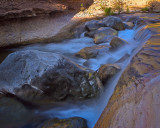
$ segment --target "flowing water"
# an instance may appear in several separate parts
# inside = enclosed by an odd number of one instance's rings
[[[37,44],[20,47],[21,48],[12,49],[8,52],[18,51],[19,50],[34,49],[47,52],[51,52],[61,54],[67,57],[80,65],[84,66],[84,62],[88,61],[89,65],[87,67],[95,71],[99,69],[99,67],[103,64],[111,64],[118,63],[121,67],[121,71],[108,82],[107,83],[104,90],[103,94],[99,97],[95,99],[91,99],[86,101],[82,101],[73,103],[68,103],[60,105],[51,109],[40,112],[43,115],[53,118],[53,117],[57,117],[61,119],[65,118],[74,117],[81,117],[87,120],[87,121],[89,128],[93,128],[96,122],[97,121],[108,102],[121,75],[126,67],[129,63],[131,59],[137,52],[141,47],[144,41],[148,38],[149,38],[149,34],[148,36],[145,36],[149,33],[147,31],[144,35],[144,31],[142,35],[138,35],[134,34],[136,33],[142,29],[144,28],[142,27],[137,30],[131,30],[127,29],[122,31],[119,31],[119,37],[127,41],[129,43],[115,51],[109,51],[104,54],[104,53],[97,56],[96,58],[87,60],[85,59],[75,57],[75,53],[76,53],[83,48],[95,45],[92,38],[85,37],[81,34],[81,38],[72,39],[70,40],[66,40],[60,43],[41,44]],[[99,44],[102,45],[110,45],[107,43],[103,43],[105,44]],[[140,40],[140,37],[143,37],[143,40]],[[138,41],[134,39],[134,37],[139,40]]]

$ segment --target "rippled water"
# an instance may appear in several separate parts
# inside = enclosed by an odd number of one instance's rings
[[[128,30],[120,31],[118,36],[128,42],[128,44],[115,51],[109,51],[104,54],[98,56],[94,59],[88,59],[88,60],[80,58],[75,57],[75,53],[76,53],[83,48],[95,45],[92,38],[84,37],[82,34],[81,38],[66,40],[60,43],[40,44],[38,44],[30,45],[10,50],[13,51],[23,50],[30,49],[34,49],[47,52],[51,52],[61,54],[67,57],[73,61],[83,66],[83,63],[87,61],[89,62],[89,64],[88,68],[89,68],[96,71],[102,64],[106,64],[119,63],[122,69],[119,73],[110,80],[106,86],[105,84],[105,90],[103,94],[99,97],[95,99],[85,101],[81,101],[76,103],[69,103],[58,107],[54,107],[54,109],[52,109],[41,112],[42,115],[45,115],[51,117],[57,117],[62,119],[65,118],[73,117],[78,116],[76,117],[81,117],[87,120],[87,121],[89,128],[93,128],[96,122],[100,116],[103,110],[107,104],[109,99],[112,94],[117,83],[126,66],[129,64],[130,60],[135,53],[136,53],[138,46],[140,46],[141,42],[137,41],[134,40],[135,30],[130,30],[126,29]],[[107,43],[103,43],[105,44],[99,44],[102,45],[110,45]],[[123,58],[124,56],[124,59],[120,59]]]

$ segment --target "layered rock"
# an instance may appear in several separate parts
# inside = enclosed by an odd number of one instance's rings
[[[134,128],[144,128],[159,127],[160,123],[158,120],[159,120],[160,116],[159,111],[159,101],[160,85],[159,87],[160,79],[160,71],[159,58],[160,58],[159,54],[160,50],[159,45],[160,35],[159,37],[160,23],[155,23],[157,24],[152,24],[148,25],[145,29],[147,29],[152,32],[153,35],[151,37],[148,41],[146,41],[144,46],[143,47],[136,55],[132,60],[125,71],[122,75],[112,96],[108,104],[104,110],[99,120],[95,126],[95,128],[114,128],[118,127],[119,128],[123,127]]]
[[[0,82],[1,88],[7,88],[7,87],[14,91],[16,95],[18,95],[28,99],[32,99],[43,98],[47,97],[52,100],[62,100],[66,98],[70,97],[74,99],[80,99],[93,97],[97,95],[99,90],[99,88],[96,81],[96,77],[90,72],[64,57],[60,55],[52,53],[43,52],[35,50],[28,50],[24,51],[21,51],[10,54],[2,63],[0,66]]]

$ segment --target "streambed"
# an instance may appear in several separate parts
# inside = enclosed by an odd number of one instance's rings
[[[71,103],[59,104],[58,107],[55,107],[48,110],[40,111],[36,112],[51,118],[57,117],[61,119],[63,119],[73,117],[81,117],[87,120],[87,121],[89,128],[93,128],[95,124],[100,116],[114,90],[115,87],[121,75],[126,67],[129,63],[131,59],[137,52],[141,47],[145,39],[141,40],[138,40],[138,41],[134,39],[135,35],[138,31],[144,27],[145,26],[143,26],[139,28],[135,30],[136,29],[127,29],[118,32],[118,37],[122,38],[128,42],[128,44],[120,48],[115,51],[109,51],[105,54],[101,54],[96,57],[97,58],[88,59],[84,59],[76,57],[75,54],[82,49],[86,47],[95,46],[94,42],[92,38],[86,37],[85,38],[83,34],[82,33],[81,38],[77,38],[69,40],[66,40],[60,43],[38,44],[24,46],[17,48],[9,49],[4,52],[1,53],[1,60],[3,60],[8,53],[16,51],[31,50],[37,50],[45,52],[57,53],[67,57],[68,58],[78,64],[85,67],[84,63],[89,60],[89,65],[87,65],[87,69],[88,68],[95,71],[99,69],[101,65],[106,64],[111,64],[118,63],[122,70],[111,79],[110,80],[105,87],[104,91],[101,96],[94,99],[91,99],[83,101],[76,101],[75,103]],[[109,45],[108,41],[107,43],[99,44],[100,45],[104,45],[109,46]],[[125,55],[129,55],[126,58]]]

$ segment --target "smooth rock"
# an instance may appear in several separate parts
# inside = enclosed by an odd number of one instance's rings
[[[115,37],[111,40],[110,45],[111,47],[110,48],[111,50],[116,49],[126,44],[128,44],[128,42],[118,37]]]
[[[121,19],[117,17],[113,16],[109,16],[103,19],[103,23],[104,23],[106,27],[110,27],[117,30],[124,30],[125,28],[125,26]]]
[[[106,64],[102,66],[99,68],[99,69],[98,73],[97,73],[99,77],[103,84],[103,85],[112,77],[117,73],[119,72],[121,68],[120,67],[119,65],[115,64]]]
[[[80,57],[84,59],[95,58],[101,53],[101,55],[103,51],[103,53],[107,51],[107,46],[103,45],[101,45],[97,46],[99,45],[95,46],[89,47],[84,48],[77,53],[76,54],[77,57]]]

